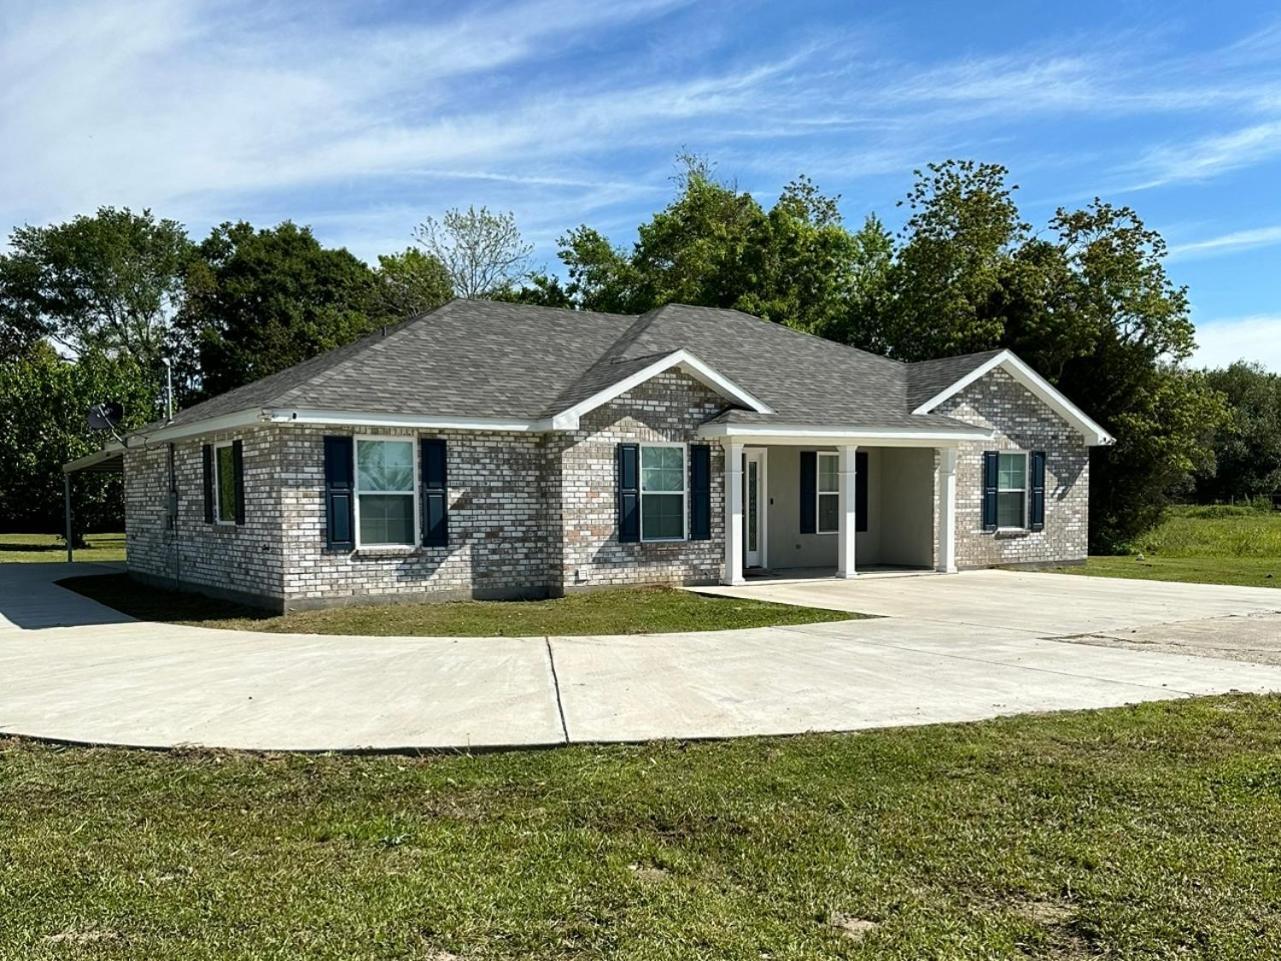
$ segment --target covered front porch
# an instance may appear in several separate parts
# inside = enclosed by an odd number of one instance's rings
[[[835,443],[823,437],[763,437],[741,441],[733,436],[722,439],[725,452],[725,559],[722,583],[741,584],[755,578],[853,578],[864,572],[955,572],[956,440],[928,442],[900,437],[865,437],[858,443]]]

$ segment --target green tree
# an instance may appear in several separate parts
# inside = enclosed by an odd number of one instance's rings
[[[1226,399],[1228,414],[1213,435],[1214,464],[1201,470],[1197,476],[1195,490],[1198,500],[1205,502],[1236,500],[1271,495],[1281,490],[1281,376],[1265,371],[1260,365],[1240,361],[1225,368],[1205,372],[1205,379],[1210,387],[1220,392]]]
[[[921,174],[907,201],[914,210],[891,275],[888,344],[892,355],[912,359],[1000,347],[1013,348],[1116,436],[1116,446],[1095,450],[1091,460],[1091,545],[1096,552],[1119,549],[1159,520],[1171,494],[1211,460],[1210,437],[1224,410],[1221,397],[1204,378],[1179,369],[1195,347],[1186,290],[1171,283],[1164,267],[1165,243],[1133,210],[1097,200],[1082,210],[1058,210],[1045,236],[1033,238],[1019,214],[1002,166],[948,160]]]
[[[10,253],[0,255],[0,340],[11,354],[45,337],[76,353],[98,350],[130,356],[146,375],[158,381],[173,318],[182,297],[183,280],[193,249],[181,224],[171,220],[157,220],[148,209],[137,215],[128,209],[102,207],[92,216],[78,216],[66,223],[45,227],[22,226],[10,233]]]
[[[187,277],[186,300],[178,321],[182,342],[189,345],[180,368],[187,400],[215,395],[292,366],[326,350],[351,342],[391,318],[380,313],[378,278],[369,267],[346,250],[323,247],[308,229],[287,221],[273,228],[256,230],[247,222],[221,224],[198,248],[198,256]]]
[[[416,248],[408,248],[400,254],[379,255],[373,301],[374,313],[397,320],[402,320],[422,313],[441,305],[454,297],[449,273],[440,261]]]
[[[1008,171],[1000,165],[950,160],[916,171],[917,180],[904,202],[912,210],[904,228],[904,241],[888,278],[891,294],[886,339],[895,356],[905,360],[919,360],[980,350],[1000,341],[1004,333],[1004,317],[994,309],[1012,253],[1025,241],[1029,227],[1021,219],[1012,194],[1018,187],[1006,184]]]
[[[138,426],[152,417],[152,384],[129,355],[88,349],[75,359],[62,358],[47,342],[38,341],[20,354],[0,363],[0,472],[0,515],[6,530],[60,532],[63,528],[63,463],[100,449],[106,437],[87,428],[87,413],[93,405],[108,399],[121,402],[125,410],[124,428]],[[120,476],[80,475],[73,484],[73,509],[77,531],[119,530],[124,519]]]

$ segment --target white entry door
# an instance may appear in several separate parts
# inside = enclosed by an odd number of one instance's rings
[[[766,451],[762,449],[744,451],[744,490],[744,564],[746,568],[761,568],[766,566],[766,523],[767,499],[765,494],[766,480]]]

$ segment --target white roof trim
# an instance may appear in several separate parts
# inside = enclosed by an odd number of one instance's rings
[[[721,423],[710,423],[699,428],[698,435],[706,437],[740,438],[745,441],[756,440],[767,443],[798,444],[825,443],[863,444],[867,446],[954,446],[967,441],[987,441],[992,439],[993,432],[976,427],[971,430],[942,431],[930,429],[868,428],[855,426],[845,427],[830,427],[806,425],[741,425]]]
[[[680,369],[713,390],[749,409],[761,413],[774,413],[770,407],[685,349],[680,349],[669,354],[552,417],[551,425],[553,429],[573,430],[578,427],[580,417],[663,372],[675,368]]]
[[[1021,384],[1081,433],[1090,446],[1108,446],[1116,442],[1113,437],[1065,396],[1010,350],[1005,349],[917,407],[912,414],[924,414],[933,411],[937,406],[966,388],[998,367],[1003,367]]]
[[[269,422],[281,424],[302,424],[365,427],[401,427],[409,429],[445,429],[532,432],[546,431],[551,428],[551,421],[546,419],[534,421],[493,418],[453,417],[434,417],[417,414],[399,414],[352,410],[275,408],[266,411]]]
[[[131,441],[136,438],[143,446],[154,442],[175,440],[223,430],[227,430],[254,425],[266,421],[265,412],[260,408],[252,408],[181,425],[163,425],[150,430],[135,430],[126,435],[126,441]]]

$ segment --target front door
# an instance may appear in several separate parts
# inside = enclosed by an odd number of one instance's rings
[[[766,517],[765,476],[766,451],[762,449],[744,451],[744,562],[746,569],[766,567],[765,531]]]

